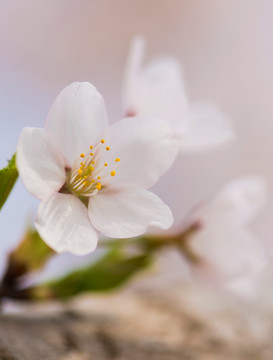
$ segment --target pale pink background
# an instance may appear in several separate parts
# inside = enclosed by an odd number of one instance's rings
[[[23,126],[42,126],[51,103],[62,88],[74,80],[86,80],[94,83],[105,98],[110,120],[114,121],[121,117],[120,94],[122,75],[130,39],[140,33],[148,39],[148,59],[157,54],[173,54],[184,64],[187,86],[191,99],[215,101],[233,120],[237,135],[237,142],[204,153],[182,156],[156,186],[155,190],[172,208],[177,225],[192,206],[210,196],[229,180],[238,176],[258,173],[267,178],[269,185],[268,206],[251,228],[268,244],[272,243],[273,225],[272,221],[273,151],[273,20],[273,0],[114,0],[38,0],[0,0],[0,132],[1,168],[14,151],[19,134]],[[25,227],[26,219],[34,214],[38,202],[30,196],[19,181],[15,190],[0,214],[1,236],[1,269],[5,252],[14,245]]]

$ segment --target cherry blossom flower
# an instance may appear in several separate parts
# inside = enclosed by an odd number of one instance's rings
[[[85,254],[92,251],[96,248],[99,232],[109,237],[125,238],[137,236],[145,233],[149,224],[166,230],[172,223],[173,219],[170,209],[155,195],[148,190],[171,165],[178,151],[178,144],[172,139],[170,125],[161,119],[143,117],[123,119],[109,127],[103,99],[94,86],[86,82],[75,82],[65,88],[58,96],[51,108],[44,128],[24,128],[20,136],[17,149],[17,164],[22,181],[29,192],[41,200],[35,225],[40,235],[48,245],[58,252],[68,251],[77,254]]]
[[[257,214],[265,202],[265,184],[262,179],[255,177],[251,177],[234,181],[229,184],[215,197],[192,213],[188,220],[194,230],[190,233],[186,240],[186,248],[196,261],[193,261],[192,268],[197,275],[217,283],[224,283],[229,284],[231,288],[233,282],[240,280],[241,284],[245,278],[245,283],[249,283],[249,279],[263,269],[267,261],[262,243],[247,229],[247,225]]]
[[[128,115],[151,116],[156,116],[167,120],[172,125],[175,137],[179,140],[181,152],[198,150],[223,143],[233,138],[234,135],[232,127],[227,117],[223,114],[214,106],[208,103],[189,103],[187,98],[182,75],[181,67],[178,61],[171,57],[162,57],[142,66],[145,49],[144,39],[140,37],[135,37],[132,42],[125,71],[122,94],[123,102],[123,112]]]

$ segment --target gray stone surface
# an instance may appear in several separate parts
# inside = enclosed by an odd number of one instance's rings
[[[211,296],[199,289],[183,288],[184,292],[156,290],[151,291],[136,289],[109,296],[84,296],[71,303],[65,305],[55,304],[31,305],[20,307],[16,312],[3,314],[0,318],[0,360],[47,360],[51,359],[70,360],[188,360],[245,360],[273,360],[273,346],[272,342],[273,332],[271,311],[262,311],[251,305],[240,304],[222,297]]]

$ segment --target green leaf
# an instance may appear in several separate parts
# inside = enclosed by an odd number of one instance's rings
[[[142,254],[133,256],[126,254],[119,248],[115,247],[110,249],[103,257],[89,267],[77,270],[61,278],[54,281],[39,285],[28,290],[30,297],[36,299],[45,299],[50,298],[67,299],[83,292],[99,292],[111,290],[121,285],[136,273],[149,265],[152,259],[150,254]]]
[[[18,172],[16,166],[15,157],[15,153],[12,158],[9,162],[7,166],[1,170],[0,171],[0,211],[8,197],[18,177]]]

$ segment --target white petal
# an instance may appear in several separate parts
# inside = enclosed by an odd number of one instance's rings
[[[128,57],[123,86],[123,104],[125,114],[131,114],[139,116],[151,116],[161,118],[168,121],[182,133],[184,133],[188,127],[189,123],[189,111],[187,98],[182,77],[182,72],[180,64],[173,57],[164,57],[157,59],[142,67],[142,61],[144,54],[144,39],[137,37],[132,42]]]
[[[118,188],[110,187],[105,189],[95,196],[90,198],[89,202],[88,211],[89,216],[94,227],[105,235],[111,237],[124,238],[138,236],[146,232],[149,225],[165,229],[169,228],[172,224],[173,220],[172,214],[168,206],[163,203],[156,195],[146,190],[137,187],[127,186]]]
[[[230,140],[234,138],[234,132],[229,119],[216,108],[209,104],[191,104],[190,111],[190,124],[188,133],[183,137],[181,137],[180,144],[180,152],[201,150],[204,148],[213,146],[221,144]]]
[[[227,281],[238,277],[247,276],[256,273],[262,269],[266,261],[264,249],[256,239],[242,227],[232,221],[228,221],[225,217],[221,216],[207,217],[203,222],[202,228],[194,233],[188,240],[190,249],[201,259],[201,263],[194,269],[201,275],[216,281]]]
[[[72,166],[77,157],[88,149],[90,145],[94,145],[95,140],[107,124],[107,117],[104,102],[102,97],[92,84],[85,82],[75,82],[63,89],[56,99],[51,108],[46,122],[45,127],[54,137],[59,144],[66,158],[68,166]]]
[[[116,175],[112,180],[116,183],[132,183],[147,188],[153,185],[158,179],[172,164],[177,154],[178,148],[178,143],[172,137],[172,132],[169,124],[165,121],[160,119],[131,117],[119,121],[110,127],[104,135],[106,142],[110,147],[110,151],[105,151],[101,157],[101,162],[106,162],[115,166]],[[120,162],[115,163],[114,158],[120,158]],[[113,169],[109,167],[109,172]]]
[[[266,184],[263,178],[253,176],[236,180],[230,183],[212,200],[208,210],[211,213],[221,213],[237,222],[242,223],[249,221],[259,212],[264,205],[266,200]]]
[[[57,145],[43,129],[35,128],[24,128],[22,131],[18,141],[16,161],[19,172],[23,182],[28,191],[39,199],[43,199],[55,191],[57,191],[61,188],[65,181],[65,161],[59,148]]]
[[[83,255],[91,252],[97,247],[98,236],[90,221],[87,213],[87,209],[79,199],[72,195],[55,193],[41,203],[38,210],[38,214],[35,223],[36,228],[40,235],[47,244],[57,252],[62,252],[67,251],[77,255]]]

